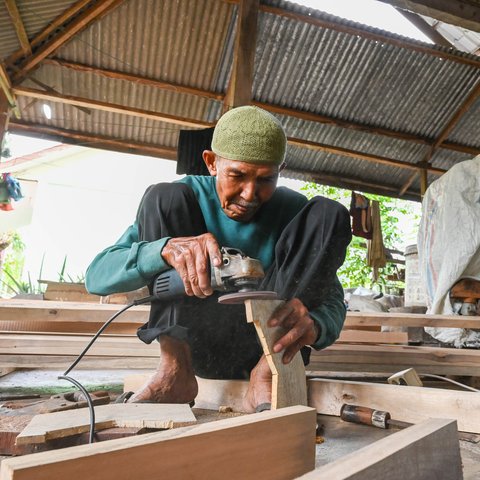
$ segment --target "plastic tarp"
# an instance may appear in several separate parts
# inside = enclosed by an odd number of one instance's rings
[[[456,282],[463,278],[472,278],[480,280],[480,155],[473,159],[459,163],[437,180],[433,182],[427,190],[422,203],[422,217],[419,228],[418,239],[419,267],[426,294],[428,314],[453,314],[454,310],[449,297],[449,291]],[[426,328],[427,332],[435,338],[446,343],[453,343],[456,347],[467,346],[480,347],[480,332],[462,329]]]

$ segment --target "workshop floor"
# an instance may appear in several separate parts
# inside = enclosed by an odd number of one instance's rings
[[[337,417],[318,415],[318,424],[323,426],[325,442],[317,445],[316,468],[343,457],[388,435],[395,432],[395,430],[384,430],[372,427],[347,423],[342,421]],[[43,395],[61,393],[72,389],[70,384],[57,378],[64,372],[48,370],[25,370],[13,372],[0,378],[0,394],[31,394],[35,393]],[[146,373],[150,371],[128,370],[94,371],[76,370],[71,376],[90,390],[107,390],[113,393],[123,392],[123,379],[128,375],[134,373]],[[472,441],[460,440],[460,446],[465,480],[478,480],[480,476],[480,435],[472,436]],[[202,411],[197,412],[199,422],[212,421],[224,417],[213,411]]]

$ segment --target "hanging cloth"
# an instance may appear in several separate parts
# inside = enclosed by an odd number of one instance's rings
[[[372,239],[372,224],[370,200],[363,195],[352,191],[350,207],[349,213],[352,217],[352,231],[353,235],[368,239]]]
[[[177,174],[198,175],[209,175],[208,170],[203,160],[202,154],[204,150],[211,150],[211,142],[213,135],[214,128],[206,128],[208,129],[196,130],[180,130],[178,142]]]
[[[373,269],[372,274],[373,279],[375,282],[378,280],[379,268],[382,268],[386,266],[386,254],[383,239],[381,225],[381,221],[379,203],[378,201],[371,201],[372,239],[367,241],[367,264]]]

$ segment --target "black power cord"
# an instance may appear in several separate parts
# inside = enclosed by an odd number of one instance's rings
[[[70,382],[78,388],[82,392],[86,399],[89,410],[90,420],[89,443],[94,443],[95,429],[95,413],[92,399],[87,391],[79,382],[68,375],[82,359],[97,339],[114,320],[121,314],[132,307],[148,303],[156,299],[154,296],[149,296],[138,300],[135,300],[131,303],[127,305],[117,312],[98,330],[94,336],[72,364],[64,373],[63,375],[58,376],[58,380],[65,380]]]

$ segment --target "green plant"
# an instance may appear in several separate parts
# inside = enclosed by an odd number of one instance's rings
[[[346,260],[337,273],[345,289],[360,286],[371,288],[376,287],[382,291],[392,282],[386,277],[397,274],[397,268],[395,264],[389,263],[381,270],[377,283],[373,282],[371,275],[372,269],[368,267],[366,259],[367,255],[366,243],[365,239],[354,236],[347,250]],[[366,194],[367,198],[379,201],[383,238],[385,247],[398,250],[403,243],[402,233],[399,227],[401,218],[408,218],[412,224],[418,224],[419,215],[412,202],[371,194]],[[325,186],[312,183],[308,183],[301,189],[309,199],[316,195],[321,195],[338,201],[348,208],[350,207],[351,191],[329,186]]]
[[[65,273],[66,269],[67,259],[67,255],[65,255],[60,272],[59,273],[59,282],[83,283],[84,283],[85,279],[85,275],[84,274],[80,274],[73,277],[69,274]]]

